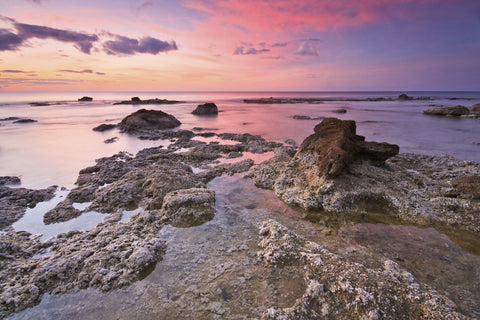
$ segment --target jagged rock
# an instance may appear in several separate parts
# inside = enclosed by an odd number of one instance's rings
[[[162,212],[172,226],[177,227],[188,227],[200,225],[210,220],[214,217],[215,192],[214,191],[202,188],[192,188],[173,191],[165,195],[162,207]]]
[[[272,307],[263,312],[263,319],[384,319],[469,319],[457,311],[455,303],[432,288],[425,285],[420,286],[415,277],[391,260],[384,260],[382,266],[368,266],[353,261],[330,251],[316,243],[308,241],[298,236],[277,222],[272,220],[264,221],[260,229],[260,234],[263,238],[259,244],[262,249],[257,255],[267,263],[281,268],[283,264],[299,263],[298,268],[304,270],[307,286],[304,295],[298,298],[293,306],[284,308]]]
[[[20,178],[19,178],[15,176],[0,176],[0,186],[1,186],[9,184],[20,184],[21,182]]]
[[[218,113],[218,109],[215,103],[207,103],[199,105],[198,105],[194,111],[192,111],[192,114],[199,115],[217,115]]]
[[[363,136],[356,135],[356,125],[354,121],[350,120],[343,121],[335,118],[326,118],[314,128],[314,134],[306,138],[302,143],[299,150],[299,156],[306,154],[311,154],[315,159],[321,173],[324,177],[337,176],[345,172],[350,164],[358,157],[366,158],[377,161],[383,161],[396,154],[398,154],[399,148],[398,146],[385,143],[380,144],[375,142],[365,142]]]
[[[102,124],[92,129],[94,131],[102,132],[113,129],[118,125],[110,124]]]
[[[450,116],[454,116],[456,117],[464,115],[468,115],[470,113],[469,109],[464,106],[458,105],[457,106],[451,107],[434,108],[425,110],[424,109],[423,113],[429,115]]]
[[[161,111],[141,109],[124,118],[119,125],[119,127],[122,131],[130,133],[140,133],[144,131],[155,130],[160,130],[173,128],[178,126],[182,123],[172,115],[166,113]]]

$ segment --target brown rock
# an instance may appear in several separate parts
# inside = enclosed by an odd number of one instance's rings
[[[480,175],[471,175],[469,176],[462,176],[456,179],[452,183],[453,189],[447,193],[447,196],[468,199],[475,199],[480,200]]]
[[[182,123],[172,115],[166,113],[161,111],[153,110],[140,109],[123,119],[119,125],[120,129],[126,132],[135,133],[143,130],[156,129],[160,129],[160,130],[173,128],[178,126]]]
[[[465,106],[457,105],[458,106],[450,107],[445,107],[428,109],[423,111],[423,113],[429,115],[450,116],[455,116],[468,115],[470,111]]]

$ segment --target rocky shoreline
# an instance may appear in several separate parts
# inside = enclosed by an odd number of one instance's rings
[[[183,228],[201,225],[215,216],[215,193],[207,187],[207,183],[220,175],[247,172],[257,186],[270,189],[287,204],[304,208],[314,213],[320,211],[336,215],[382,215],[395,217],[405,222],[430,226],[440,224],[478,234],[480,230],[480,199],[478,187],[480,164],[472,161],[460,161],[448,156],[436,157],[411,154],[398,154],[398,146],[382,143],[369,142],[355,133],[355,123],[327,117],[315,130],[315,134],[305,140],[300,147],[265,140],[259,136],[245,134],[201,132],[144,128],[135,121],[135,130],[129,131],[142,139],[171,139],[169,148],[155,147],[142,150],[136,155],[121,153],[97,160],[95,165],[80,171],[76,184],[63,201],[43,216],[46,224],[67,221],[89,211],[97,211],[106,214],[105,220],[90,231],[71,231],[44,242],[24,231],[15,231],[10,225],[22,216],[26,208],[54,197],[56,186],[41,191],[0,186],[0,200],[8,210],[2,211],[2,231],[0,235],[0,318],[38,304],[44,293],[58,294],[89,288],[109,291],[127,286],[145,277],[164,256],[167,245],[158,234],[167,225]],[[320,244],[307,241],[272,219],[260,225],[258,258],[266,265],[281,268],[286,265],[304,274],[306,292],[290,307],[271,307],[263,311],[263,319],[310,319],[322,317],[329,319],[351,317],[369,319],[386,318],[468,319],[469,315],[460,314],[452,300],[429,287],[418,283],[412,275],[389,259],[360,263],[359,258],[332,252]],[[271,159],[257,165],[251,160],[239,157],[246,152],[257,153],[276,152]],[[215,142],[207,143],[195,140],[195,136],[208,136],[237,142],[225,144]],[[121,220],[125,210],[139,210],[127,221]],[[0,180],[10,183],[19,182],[10,176]],[[86,204],[84,209],[76,209],[74,203]],[[238,158],[238,162],[224,163],[225,159]]]

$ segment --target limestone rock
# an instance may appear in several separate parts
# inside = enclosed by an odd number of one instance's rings
[[[191,189],[186,189],[178,190],[168,193],[164,198],[162,209],[163,214],[169,221],[172,226],[177,227],[188,227],[200,225],[210,220],[214,217],[215,192],[214,191],[202,188],[193,188]]]
[[[174,117],[174,116],[161,111],[141,109],[124,118],[119,125],[120,129],[125,132],[132,133],[136,133],[148,130],[157,130],[170,129],[178,126],[181,124],[179,120]]]
[[[192,114],[199,115],[216,115],[218,114],[218,110],[217,106],[213,103],[209,102],[211,103],[207,103],[199,105],[196,108],[192,113]]]
[[[463,106],[459,105],[452,107],[445,107],[428,109],[423,111],[424,114],[431,115],[448,116],[452,116],[459,117],[457,116],[467,115],[470,113],[469,109]]]

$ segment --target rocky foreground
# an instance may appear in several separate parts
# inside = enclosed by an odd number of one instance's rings
[[[480,164],[447,157],[434,157],[399,153],[399,147],[386,143],[369,142],[357,135],[355,122],[328,118],[315,127],[315,133],[306,139],[299,148],[265,140],[258,136],[233,134],[195,133],[191,131],[142,130],[134,123],[132,132],[146,139],[170,138],[173,143],[167,148],[158,147],[141,150],[136,156],[124,153],[97,160],[96,165],[81,170],[75,188],[53,209],[44,215],[45,224],[66,221],[92,210],[108,214],[104,221],[88,232],[71,231],[44,242],[25,232],[17,232],[9,225],[22,216],[27,206],[52,198],[55,187],[42,191],[43,198],[32,197],[36,202],[24,201],[37,193],[33,190],[11,191],[11,187],[1,187],[0,200],[9,203],[10,212],[3,214],[4,220],[0,237],[0,318],[39,303],[43,293],[57,294],[87,288],[107,291],[123,287],[145,277],[165,253],[166,245],[159,237],[159,231],[168,224],[183,228],[202,224],[215,216],[215,194],[206,184],[217,176],[248,171],[255,164],[249,158],[233,163],[221,163],[221,159],[238,157],[244,152],[262,153],[275,150],[273,158],[253,168],[249,175],[259,187],[272,189],[285,203],[302,207],[313,212],[322,211],[330,214],[392,216],[406,222],[427,225],[441,224],[475,233],[480,232],[479,188]],[[304,273],[306,291],[291,307],[271,307],[263,313],[263,319],[338,319],[346,318],[369,319],[468,319],[467,315],[460,314],[451,300],[427,286],[418,283],[412,275],[390,260],[360,263],[355,259],[329,251],[320,244],[307,241],[271,219],[260,226],[258,258],[267,266],[290,266]],[[206,143],[193,140],[195,135],[216,136],[221,139],[234,140],[236,144]],[[122,221],[124,210],[140,209],[129,221]],[[87,203],[84,210],[75,209],[74,203]],[[0,181],[17,182],[11,177]],[[10,192],[19,192],[15,199]]]

